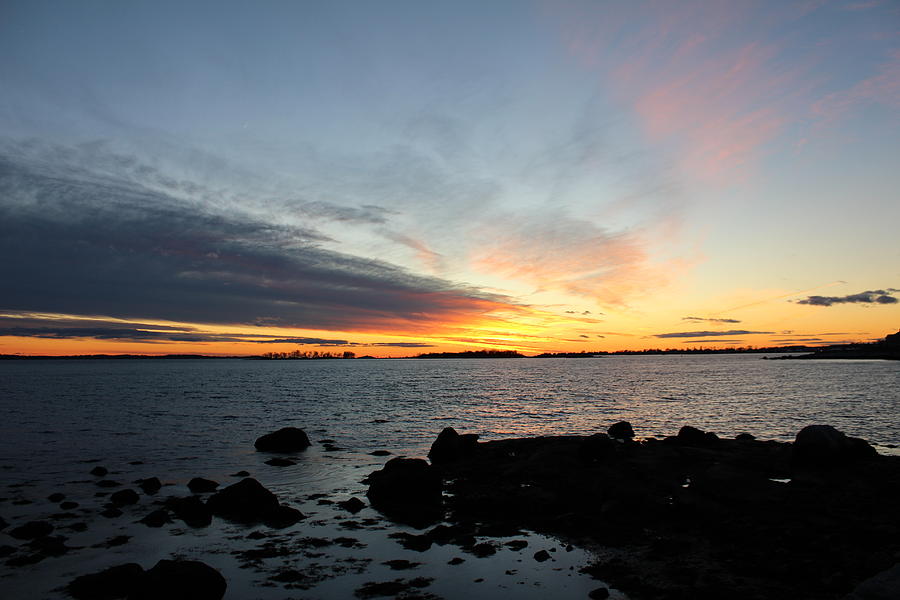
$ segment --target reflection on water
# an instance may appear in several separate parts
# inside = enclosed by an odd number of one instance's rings
[[[380,525],[352,532],[340,531],[334,511],[309,500],[310,494],[327,493],[338,499],[365,494],[362,478],[388,460],[368,454],[375,450],[421,456],[445,425],[489,439],[530,435],[587,434],[603,430],[614,421],[630,420],[639,436],[672,434],[687,423],[728,437],[745,430],[762,439],[791,439],[804,424],[829,423],[849,434],[882,444],[900,443],[897,420],[900,361],[762,361],[758,355],[603,357],[598,359],[275,361],[45,361],[0,363],[0,471],[4,482],[0,515],[12,522],[43,515],[48,493],[61,492],[80,502],[84,516],[96,511],[104,500],[94,498],[88,472],[98,460],[122,483],[153,476],[174,484],[160,494],[186,495],[185,482],[198,475],[229,483],[229,474],[245,468],[279,496],[312,517],[283,533],[359,539],[367,548],[356,552],[333,547],[321,558],[298,558],[307,567],[317,559],[327,566],[353,556],[371,561],[360,573],[349,569],[339,577],[328,577],[301,597],[350,597],[354,588],[367,581],[423,576],[436,578],[428,592],[447,597],[495,597],[508,591],[518,597],[541,597],[545,588],[574,590],[573,597],[584,597],[595,583],[576,573],[583,554],[557,552],[551,562],[538,564],[530,558],[538,546],[553,546],[552,539],[529,537],[533,551],[503,550],[488,560],[467,556],[463,565],[447,566],[460,549],[439,546],[418,557],[389,539]],[[172,551],[196,557],[227,570],[237,598],[252,588],[259,597],[282,598],[284,593],[257,591],[266,575],[236,568],[232,550],[246,544],[247,530],[220,523],[203,531],[151,530],[133,523],[147,507],[139,504],[131,518],[95,523],[71,543],[88,546],[114,535],[134,535],[134,542],[109,550],[87,550],[27,567],[25,577],[0,577],[0,591],[36,591],[31,587],[132,559],[147,567]],[[304,428],[315,443],[291,468],[271,467],[252,447],[256,436],[289,424]],[[380,563],[393,558],[425,563],[414,573],[391,571]],[[332,439],[341,450],[329,451],[319,440]]]

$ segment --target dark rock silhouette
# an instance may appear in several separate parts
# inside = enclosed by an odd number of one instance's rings
[[[260,451],[282,453],[287,453],[300,451],[305,449],[311,445],[307,435],[303,430],[293,427],[287,427],[260,437],[255,441],[255,448]]]
[[[432,466],[446,484],[443,508],[453,524],[437,527],[420,538],[426,543],[452,538],[467,548],[463,533],[448,532],[469,522],[532,530],[584,545],[613,548],[587,570],[635,600],[703,598],[809,600],[844,597],[863,581],[891,568],[900,554],[900,524],[895,505],[900,493],[900,457],[877,455],[865,441],[853,439],[829,427],[804,430],[795,443],[720,438],[693,426],[661,441],[653,438],[628,444],[619,443],[602,434],[478,442],[471,456]],[[894,581],[889,570],[876,581]]]
[[[100,466],[95,466],[90,472],[92,475],[100,477],[106,476],[108,474],[108,470],[104,467]]]
[[[197,496],[191,496],[180,498],[170,498],[166,500],[165,505],[168,509],[172,511],[177,518],[185,522],[188,526],[196,528],[205,527],[211,524],[212,517],[212,513],[207,505]]]
[[[171,522],[171,520],[168,512],[161,509],[153,511],[138,521],[150,527],[157,528]]]
[[[367,496],[374,507],[395,520],[419,526],[423,526],[439,517],[442,491],[441,478],[437,470],[422,459],[394,458],[387,462],[381,470],[371,473],[368,479],[369,485]]]
[[[209,498],[207,505],[214,514],[236,522],[247,523],[263,522],[280,510],[279,502],[276,496],[256,480],[252,478],[246,478],[221,490]]]
[[[54,503],[58,503],[65,499],[65,495],[61,493],[53,493],[48,496],[47,500]]]
[[[281,467],[292,466],[298,464],[294,461],[281,457],[273,457],[273,458],[266,460],[265,464],[272,466]]]
[[[196,493],[206,493],[213,492],[219,487],[219,483],[205,478],[195,477],[190,480],[187,485],[191,492]]]
[[[110,498],[111,503],[117,506],[122,506],[136,504],[140,499],[137,493],[131,489],[124,489],[116,492],[111,495]]]
[[[459,435],[452,427],[448,427],[441,431],[441,432],[433,443],[427,456],[433,464],[449,462],[473,454],[477,442],[478,436],[474,434]]]
[[[343,501],[338,502],[337,505],[346,510],[354,514],[357,513],[366,507],[366,504],[358,498],[352,496],[350,499]]]
[[[875,575],[859,584],[845,600],[895,600],[900,598],[900,562],[891,568]]]
[[[160,490],[162,486],[160,480],[156,477],[150,477],[152,478],[142,479],[137,482],[138,487],[140,487],[144,493],[150,495],[154,494]]]
[[[144,574],[143,568],[134,562],[108,568],[99,572],[78,577],[68,584],[67,589],[68,593],[77,600],[111,600],[127,596]]]
[[[817,464],[871,457],[878,453],[864,440],[847,436],[830,425],[810,425],[802,429],[797,435],[793,447],[794,456],[797,461],[808,463]]]
[[[33,539],[49,535],[54,529],[53,525],[45,521],[31,521],[12,529],[8,533],[13,537],[20,540],[26,540]]]
[[[177,560],[160,560],[154,567],[146,571],[140,579],[139,584],[130,591],[127,600],[219,600],[224,596],[227,586],[225,578],[215,569],[199,561]]]
[[[610,438],[628,441],[634,438],[635,434],[631,423],[626,421],[621,421],[614,424],[608,428],[607,433]]]

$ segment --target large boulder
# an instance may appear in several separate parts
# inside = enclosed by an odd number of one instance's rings
[[[635,433],[631,424],[626,421],[621,421],[614,424],[608,428],[607,433],[610,438],[626,441],[629,441],[635,437]]]
[[[196,528],[205,527],[211,524],[212,514],[210,510],[199,497],[195,496],[180,498],[170,498],[166,500],[165,504],[175,515],[179,519],[185,522],[188,526]]]
[[[80,576],[69,583],[66,589],[70,595],[78,600],[111,600],[125,597],[135,587],[144,574],[144,570],[137,563],[128,563],[108,568],[99,572]]]
[[[474,434],[468,434],[460,435],[451,426],[443,429],[431,446],[428,457],[433,464],[440,464],[454,461],[464,457],[471,456],[475,451],[477,444],[478,435]]]
[[[891,568],[875,575],[859,584],[844,600],[895,600],[900,598],[900,562]]]
[[[847,436],[842,432],[829,425],[811,425],[805,427],[797,434],[793,446],[794,457],[798,462],[823,465],[870,457],[877,455],[877,451],[864,440]]]
[[[167,600],[221,600],[225,593],[227,585],[225,578],[215,569],[199,561],[175,560],[160,560],[154,567],[145,572],[138,585],[129,593],[128,600],[158,600],[163,598]]]
[[[279,508],[279,502],[275,494],[267,489],[254,478],[246,478],[236,483],[228,486],[211,496],[207,502],[207,506],[213,514],[234,521],[245,523],[252,523],[264,521]]]
[[[256,440],[254,445],[257,450],[268,452],[287,453],[300,451],[305,449],[311,445],[307,435],[303,430],[295,427],[286,427],[274,432],[263,435]]]
[[[439,516],[442,493],[441,479],[435,468],[423,459],[395,458],[386,463],[382,469],[369,475],[369,489],[367,494],[372,506],[396,520],[413,524],[424,524]]]

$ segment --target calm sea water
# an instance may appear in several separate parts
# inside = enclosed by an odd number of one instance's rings
[[[448,425],[486,440],[535,435],[588,434],[603,430],[616,420],[630,420],[639,436],[670,435],[687,423],[728,437],[746,431],[764,439],[790,440],[806,424],[826,423],[880,445],[900,444],[900,361],[765,361],[758,355],[675,356],[607,357],[592,359],[273,361],[214,360],[84,361],[0,361],[0,478],[0,515],[11,521],[42,517],[47,493],[58,490],[80,500],[85,520],[93,515],[85,475],[96,460],[123,482],[154,475],[178,488],[193,476],[204,476],[228,483],[230,473],[245,468],[282,498],[309,513],[309,494],[363,495],[366,487],[359,480],[386,460],[368,454],[378,449],[422,457],[439,431]],[[112,551],[118,563],[133,559],[147,566],[172,552],[201,558],[229,572],[229,597],[285,598],[263,590],[227,556],[240,533],[224,524],[191,536],[134,530],[133,520],[91,529],[96,537],[123,530],[140,541],[119,548],[50,559],[22,570],[0,572],[0,590],[8,597],[54,597],[48,590],[69,576],[109,565]],[[254,451],[253,442],[260,434],[288,425],[304,428],[314,442],[330,438],[341,450],[328,452],[318,443],[300,457],[298,466],[281,469],[262,464],[266,457]],[[516,597],[529,598],[525,590],[572,587],[572,597],[583,597],[592,584],[563,569],[528,567],[533,581],[516,581]],[[494,597],[504,586],[464,588],[490,563],[496,569],[523,559],[499,554],[488,563],[470,560],[450,588],[468,597]],[[353,586],[374,577],[371,569],[365,573],[336,575],[302,597],[351,597]],[[366,537],[372,562],[385,555],[405,557],[384,535]],[[330,509],[312,507],[320,530],[337,534]],[[426,560],[439,581],[447,556],[435,554]],[[582,557],[576,553],[565,556],[570,563]]]

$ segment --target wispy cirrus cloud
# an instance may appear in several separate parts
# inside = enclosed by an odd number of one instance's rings
[[[713,337],[744,335],[771,334],[775,332],[765,331],[731,330],[726,331],[703,331],[681,332],[675,332],[658,334],[654,334],[653,337],[660,338],[690,338]]]
[[[700,317],[688,316],[681,319],[685,321],[698,322],[725,323],[740,323],[741,321],[736,319],[724,318],[704,318]]]
[[[794,302],[798,304],[829,307],[838,304],[863,304],[878,305],[895,304],[899,302],[898,298],[893,295],[900,290],[892,288],[870,290],[844,296],[825,296],[813,295],[803,299]]]

